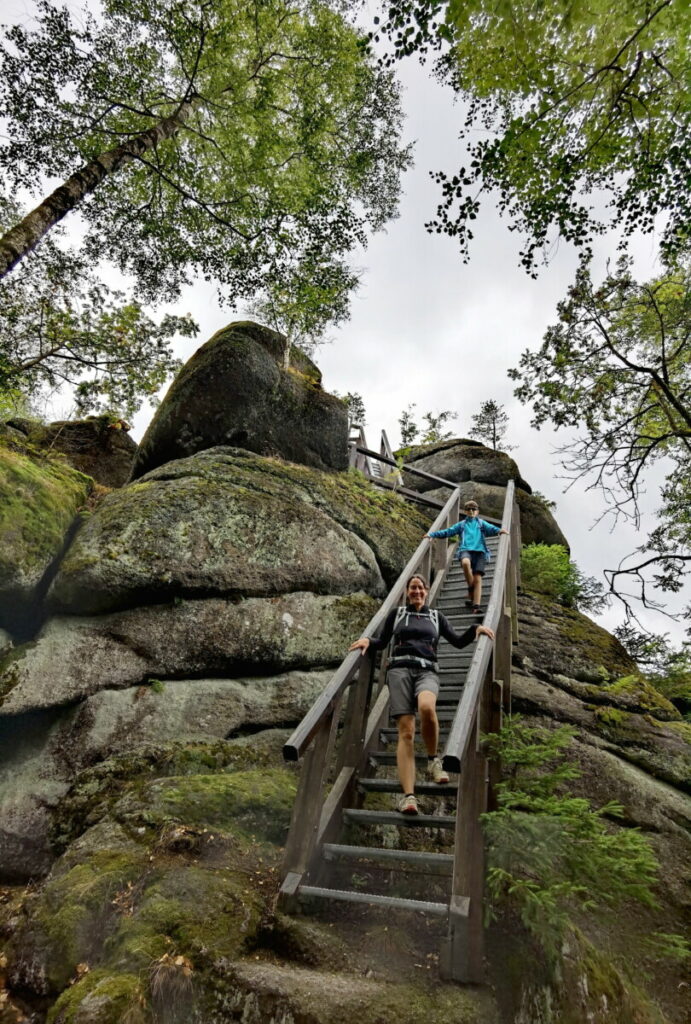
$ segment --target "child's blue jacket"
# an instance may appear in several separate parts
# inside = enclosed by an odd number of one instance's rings
[[[429,535],[434,538],[445,538],[459,535],[460,540],[456,557],[459,558],[462,550],[480,550],[484,552],[488,562],[491,561],[491,555],[485,540],[485,536],[493,536],[499,533],[501,528],[478,518],[466,518],[446,529],[437,531],[431,531]]]

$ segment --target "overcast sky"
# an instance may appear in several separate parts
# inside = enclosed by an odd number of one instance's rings
[[[630,525],[619,523],[613,533],[605,522],[592,528],[604,508],[599,495],[579,484],[562,494],[566,484],[553,449],[567,438],[544,427],[539,433],[530,427],[530,411],[513,399],[513,385],[506,375],[525,349],[537,347],[548,325],[556,321],[555,308],[573,278],[577,261],[572,249],[563,243],[555,247],[550,263],[533,282],[518,265],[519,240],[486,201],[476,223],[470,263],[463,265],[455,240],[425,232],[424,223],[433,217],[440,193],[427,172],[442,169],[453,172],[463,163],[463,150],[457,138],[461,115],[450,91],[438,85],[414,59],[398,68],[405,88],[406,136],[415,143],[415,166],[406,175],[399,219],[372,240],[366,252],[355,254],[353,264],[363,270],[362,285],[353,302],[351,318],[315,356],[328,390],[360,392],[367,410],[367,438],[372,447],[378,447],[379,433],[385,427],[394,448],[399,440],[398,416],[409,403],[416,402],[416,413],[452,409],[459,417],[450,427],[459,437],[470,436],[471,417],[483,401],[491,398],[504,405],[509,416],[509,438],[522,475],[534,488],[557,502],[556,517],[571,546],[572,556],[586,574],[600,576],[603,567],[612,567],[645,539]],[[191,313],[202,328],[197,339],[180,344],[179,357],[186,359],[217,330],[238,316],[220,306],[213,288],[202,283],[186,290],[176,310]],[[658,272],[655,241],[648,236],[634,244],[637,276],[644,278]],[[641,615],[648,627],[680,640],[683,628],[652,612]],[[602,275],[607,257],[615,257],[615,241],[610,238],[597,243],[594,274]],[[137,416],[132,436],[139,440],[152,414],[148,407]],[[611,628],[623,619],[617,603],[598,620]],[[651,485],[643,503],[650,514],[658,505],[657,487]],[[25,20],[31,2],[12,0],[13,14]]]

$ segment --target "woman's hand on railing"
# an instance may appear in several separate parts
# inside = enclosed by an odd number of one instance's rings
[[[494,640],[495,635],[492,629],[483,625],[477,625],[476,628],[476,640],[479,636],[484,635],[488,636],[490,640]]]
[[[355,641],[349,648],[349,652],[360,648],[361,655],[365,655],[370,645],[370,639],[367,637],[363,637]]]

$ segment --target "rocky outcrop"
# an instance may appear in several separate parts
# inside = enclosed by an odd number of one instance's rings
[[[381,597],[386,588],[376,559],[379,554],[386,576],[397,575],[424,528],[421,516],[418,535],[413,532],[414,519],[394,519],[399,503],[396,498],[378,506],[360,485],[365,506],[391,515],[379,514],[375,530],[371,515],[358,522],[346,493],[348,481],[335,482],[319,472],[225,448],[216,448],[160,468],[125,488],[108,495],[81,530],[62,562],[47,599],[51,610],[82,614],[107,611],[180,596],[267,596],[307,589],[324,594],[345,594],[362,590]]]
[[[641,677],[616,640],[582,614],[556,605],[541,595],[523,595],[519,600],[519,643],[514,649],[512,680],[512,706],[529,723],[554,728],[567,724],[575,731],[568,753],[581,775],[569,782],[569,794],[587,799],[596,808],[615,801],[622,812],[608,815],[612,829],[638,827],[648,836],[660,866],[660,882],[655,891],[656,905],[650,908],[632,901],[623,915],[582,915],[578,922],[592,948],[583,961],[577,952],[565,958],[561,996],[548,985],[536,986],[526,1002],[526,1014],[516,1018],[516,1024],[555,1021],[554,1008],[564,998],[569,973],[595,967],[590,987],[597,986],[608,998],[593,1020],[684,1021],[685,984],[673,959],[661,956],[656,947],[661,932],[686,935],[689,924],[688,876],[691,857],[691,726],[670,702]],[[626,978],[613,972],[615,959],[636,961],[639,974],[646,977],[646,988],[663,1007],[664,1013],[639,993],[632,993]],[[634,997],[638,1010],[626,1005]]]
[[[413,448],[405,457],[406,463],[459,485],[462,503],[472,498],[479,504],[481,516],[502,519],[506,484],[512,479],[516,486],[516,499],[520,510],[522,543],[560,544],[568,550],[569,545],[544,499],[538,495],[533,495],[530,485],[522,479],[516,462],[507,454],[487,448],[480,443],[468,440],[450,440],[423,447]],[[450,490],[433,482],[405,473],[405,482],[407,486],[444,503],[448,499]]]
[[[252,598],[241,600],[210,599],[149,606],[95,617],[58,617],[50,620],[36,641],[14,650],[0,672],[0,715],[14,715],[66,705],[106,689],[119,689],[145,682],[152,677],[161,679],[197,676],[240,676],[254,669],[254,674],[338,664],[378,607],[378,602],[364,594],[322,597],[308,592],[295,592],[270,599]]]
[[[405,462],[419,469],[455,483],[473,482],[505,487],[509,480],[515,481],[517,487],[529,494],[532,493],[530,486],[522,479],[516,462],[506,453],[488,448],[481,443],[467,439],[451,439],[424,446],[418,446],[408,450],[405,456]],[[422,492],[434,490],[437,485],[432,481],[410,474],[404,474],[404,481],[407,487]]]
[[[36,421],[19,418],[8,421],[7,425],[20,435],[35,448],[54,454],[62,454],[67,464],[90,477],[103,486],[111,488],[121,487],[129,479],[137,446],[128,433],[129,427],[123,420],[107,415],[100,415],[78,420],[58,421],[46,425]]]
[[[216,334],[194,354],[175,380],[158,409],[139,447],[132,474],[133,479],[171,460],[184,458],[202,450],[220,445],[237,446],[262,455],[282,457],[290,461],[322,469],[345,470],[347,466],[347,411],[341,400],[323,391],[319,369],[298,349],[292,349],[289,369],[283,369],[284,337],[254,322],[235,322]]]
[[[50,457],[28,446],[5,436],[0,442],[0,628],[26,634],[37,615],[46,573],[63,549],[78,509],[86,502],[93,486],[91,479],[76,471],[57,458]]]
[[[186,745],[241,736],[255,737],[258,732],[300,720],[331,677],[331,671],[295,671],[276,676],[231,679],[151,680],[145,685],[119,690],[105,690],[56,714],[49,711],[25,714],[18,718],[0,717],[0,742],[3,754],[0,770],[0,847],[3,851],[0,877],[9,880],[44,875],[55,857],[50,841],[53,813],[79,773],[114,756],[154,749],[177,742]]]

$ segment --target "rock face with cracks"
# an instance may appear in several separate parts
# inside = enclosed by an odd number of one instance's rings
[[[110,488],[121,487],[129,478],[137,446],[128,433],[129,426],[122,420],[108,415],[99,415],[77,420],[57,421],[46,425],[26,418],[9,420],[9,427],[35,448],[53,455],[61,455],[69,466],[94,479],[98,484]]]
[[[342,400],[323,391],[319,369],[299,349],[293,349],[288,369],[282,368],[286,338],[253,322],[234,322],[215,335],[195,353],[175,380],[158,409],[139,447],[132,474],[136,478],[163,464],[218,445],[230,445],[322,469],[345,470],[347,466],[347,412]]]

